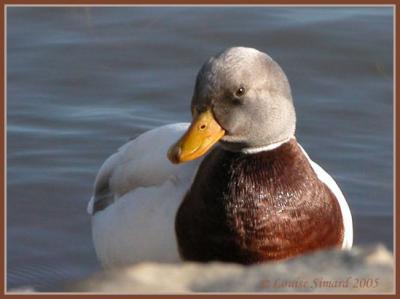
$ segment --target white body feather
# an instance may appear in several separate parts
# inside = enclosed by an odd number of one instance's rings
[[[118,266],[145,261],[170,262],[175,262],[179,261],[174,225],[175,215],[185,193],[190,187],[198,167],[202,159],[178,165],[172,165],[166,156],[169,146],[181,136],[190,124],[180,123],[160,127],[144,133],[134,140],[130,141],[105,161],[96,178],[96,184],[108,180],[110,189],[114,195],[114,202],[103,210],[96,212],[92,218],[92,232],[95,249],[98,257],[102,264],[106,267]],[[332,178],[319,166],[310,160],[311,164],[319,179],[325,183],[337,197],[341,208],[345,226],[345,236],[342,248],[350,248],[352,244],[352,224],[350,211],[341,191]],[[88,213],[93,215],[93,197],[88,205]]]
[[[181,136],[190,124],[180,123],[161,127],[148,131],[121,147],[118,152],[106,160],[99,172],[95,182],[109,179],[111,191],[115,194],[115,202],[103,210],[95,213],[92,218],[92,233],[95,250],[100,261],[106,267],[123,265],[142,261],[175,262],[179,260],[174,227],[175,215],[183,196],[190,186],[201,159],[184,164],[174,165],[166,157],[169,146]],[[93,197],[88,206],[88,213],[93,214]]]

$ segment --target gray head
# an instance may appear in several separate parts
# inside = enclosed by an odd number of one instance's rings
[[[253,48],[239,47],[234,47],[226,50],[208,60],[199,71],[192,100],[192,113],[200,112],[211,106],[215,119],[226,132],[220,141],[224,147],[235,151],[247,148],[263,147],[286,140],[294,135],[296,119],[289,83],[287,78],[280,66],[268,55]]]
[[[184,135],[169,149],[168,156],[172,163],[181,163],[195,159],[205,154],[218,140],[227,150],[249,152],[255,149],[264,148],[285,141],[294,135],[296,118],[289,83],[284,73],[277,63],[266,54],[251,48],[236,47],[228,49],[207,61],[202,67],[197,77],[192,103],[192,110],[193,118],[192,123]]]

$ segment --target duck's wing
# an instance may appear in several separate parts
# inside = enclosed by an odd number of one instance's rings
[[[172,164],[167,158],[167,152],[170,145],[177,141],[187,128],[189,124],[182,123],[164,126],[148,131],[121,147],[119,151],[106,160],[99,172],[95,183],[94,194],[88,205],[88,211],[92,216],[92,234],[94,245],[98,257],[104,267],[111,267],[146,261],[169,262],[179,262],[179,257],[174,228],[175,215],[185,193],[190,187],[201,159],[177,165]]]
[[[178,165],[173,165],[167,158],[167,151],[171,144],[178,140],[188,127],[189,123],[178,123],[160,127],[146,132],[124,145],[114,154],[107,159],[101,167],[96,178],[94,188],[94,193],[87,207],[87,212],[92,215],[107,208],[127,193],[139,188],[159,186],[170,180],[176,185],[181,185],[184,189],[188,183],[188,178],[192,178],[200,161]]]
[[[313,169],[320,181],[322,181],[330,190],[335,196],[339,204],[341,211],[343,219],[344,229],[344,237],[342,245],[342,249],[351,249],[353,242],[353,226],[352,217],[349,206],[341,190],[334,180],[323,168],[313,161],[310,158],[306,152],[299,143],[299,146],[309,161]]]

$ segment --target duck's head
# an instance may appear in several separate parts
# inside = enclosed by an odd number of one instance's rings
[[[294,134],[296,119],[289,83],[286,76],[278,64],[268,55],[255,49],[242,47],[233,47],[211,58],[203,65],[198,74],[191,105],[193,120],[187,132],[169,149],[168,157],[172,163],[179,163],[189,161],[204,155],[218,140],[225,149],[233,151],[251,151],[251,149],[264,148],[291,138]]]

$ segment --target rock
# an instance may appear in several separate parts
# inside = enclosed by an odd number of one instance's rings
[[[170,293],[193,292],[306,292],[329,293],[375,293],[394,292],[393,285],[394,274],[393,269],[393,255],[382,244],[377,246],[361,248],[357,247],[349,251],[332,250],[322,251],[281,262],[273,262],[249,266],[216,262],[204,264],[187,262],[178,264],[142,263],[125,268],[104,271],[80,282],[72,283],[66,287],[66,291],[85,292],[130,293]]]

